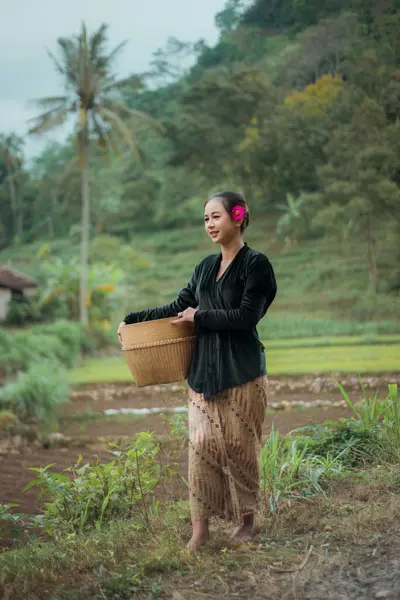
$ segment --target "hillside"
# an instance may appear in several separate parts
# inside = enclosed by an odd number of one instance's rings
[[[370,291],[369,276],[365,258],[365,248],[357,239],[340,244],[334,239],[305,240],[285,249],[284,245],[276,240],[274,220],[265,218],[256,221],[249,229],[246,240],[250,245],[268,255],[275,269],[279,290],[277,299],[259,328],[264,339],[295,338],[358,334],[372,339],[377,334],[400,333],[400,324],[399,320],[400,300],[383,290],[375,295]],[[112,321],[115,326],[124,314],[131,310],[170,302],[189,278],[195,265],[206,255],[218,251],[206,237],[200,221],[199,226],[176,231],[170,230],[157,232],[153,234],[136,234],[129,245],[147,260],[144,268],[136,268],[134,263],[121,262],[118,240],[100,236],[97,240],[103,240],[103,260],[114,262],[124,270],[116,289],[117,303],[113,311]],[[43,245],[39,243],[3,251],[1,255],[11,266],[35,277],[40,275],[43,263],[60,258],[66,261],[78,255],[79,247],[66,240],[48,241],[46,258],[39,258]],[[390,268],[392,253],[389,248],[380,258],[380,269],[384,272]],[[96,256],[102,260],[101,247],[98,243]],[[111,240],[115,242],[111,255],[107,245]]]
[[[24,141],[14,136],[0,137],[0,260],[41,278],[43,289],[56,276],[78,252],[82,231],[90,230],[92,278],[111,285],[108,264],[122,269],[112,309],[113,325],[127,309],[168,301],[186,280],[200,257],[210,251],[201,230],[203,200],[220,189],[240,189],[248,199],[253,221],[247,241],[270,255],[278,276],[279,294],[263,332],[273,337],[391,333],[398,330],[400,278],[399,262],[400,218],[400,54],[397,41],[400,16],[397,2],[340,0],[326,4],[324,10],[314,0],[257,0],[245,5],[238,0],[227,0],[225,7],[215,18],[221,36],[213,48],[200,41],[184,42],[171,38],[164,49],[157,50],[149,74],[135,74],[118,89],[120,105],[119,138],[94,127],[88,132],[87,167],[90,195],[89,226],[81,224],[81,164],[76,158],[76,136],[48,148],[28,168],[24,159]],[[46,305],[47,315],[54,319],[59,314],[76,319],[79,312],[72,298],[69,315],[64,308]],[[123,148],[129,127],[138,145],[134,153]],[[91,320],[108,321],[111,313],[97,306]],[[59,257],[63,262],[44,273],[39,264]],[[193,56],[193,66],[185,71],[180,64],[181,56]],[[79,264],[73,266],[77,294]],[[100,30],[105,45],[107,27]]]

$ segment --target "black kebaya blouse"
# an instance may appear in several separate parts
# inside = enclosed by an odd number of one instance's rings
[[[186,287],[182,289],[174,302],[160,307],[129,313],[123,321],[128,324],[176,316],[180,312],[189,307],[198,308],[194,318],[196,329],[196,343],[188,383],[192,389],[208,398],[223,390],[243,384],[266,373],[266,363],[264,347],[260,341],[256,327],[261,318],[265,315],[276,295],[277,287],[273,269],[267,257],[261,253],[250,249],[246,243],[239,251],[219,280],[216,279],[222,259],[222,254],[208,256],[199,263]]]

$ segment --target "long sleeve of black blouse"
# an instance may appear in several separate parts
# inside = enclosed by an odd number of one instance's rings
[[[194,317],[196,325],[213,330],[240,330],[253,329],[265,314],[276,296],[277,290],[276,280],[272,266],[267,258],[262,255],[260,255],[255,258],[250,266],[245,283],[244,291],[239,308],[229,309],[220,309],[198,310]]]
[[[157,307],[129,313],[123,320],[127,324],[132,324],[142,322],[177,316],[178,313],[184,311],[187,307],[197,308],[197,302],[195,294],[196,290],[196,269],[187,285],[187,286],[182,289],[175,300],[171,303]]]

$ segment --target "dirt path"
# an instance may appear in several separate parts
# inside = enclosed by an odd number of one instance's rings
[[[186,386],[162,386],[140,389],[132,385],[121,385],[99,386],[83,386],[73,393],[73,400],[64,410],[65,421],[59,433],[68,438],[67,443],[56,444],[49,447],[42,445],[31,447],[22,451],[14,450],[6,456],[0,456],[0,502],[7,503],[14,502],[20,504],[20,512],[35,513],[39,508],[37,490],[33,489],[23,494],[22,490],[34,476],[28,467],[41,467],[54,463],[54,469],[59,471],[76,462],[78,455],[82,454],[84,461],[94,461],[97,456],[104,462],[110,460],[111,456],[107,450],[109,441],[127,437],[134,437],[138,432],[148,430],[162,437],[168,434],[169,428],[165,415],[159,414],[151,414],[137,417],[122,417],[117,422],[114,418],[104,419],[104,411],[110,409],[136,408],[149,409],[155,407],[168,408],[186,405]],[[303,391],[292,391],[287,385],[282,389],[277,390],[272,389],[270,396],[270,404],[279,408],[269,410],[265,418],[264,435],[268,435],[272,426],[284,435],[295,428],[329,419],[334,420],[349,415],[348,409],[334,405],[340,403],[340,396],[335,392],[326,391],[315,394]],[[182,476],[187,478],[187,454],[184,450],[180,462],[180,471]],[[186,495],[184,487],[181,494]]]
[[[258,536],[253,550],[238,551],[226,558],[228,566],[221,560],[218,544],[210,558],[206,574],[198,572],[172,575],[166,589],[170,592],[166,597],[176,600],[240,598],[246,600],[365,600],[373,599],[400,600],[399,524],[400,510],[397,478],[392,485],[374,480],[367,485],[351,481],[337,484],[328,502],[321,498],[298,509],[293,505],[281,521],[282,531],[266,531]],[[22,495],[21,490],[34,477],[27,467],[39,467],[54,463],[54,469],[61,470],[75,462],[78,455],[82,454],[84,461],[109,461],[108,440],[135,436],[139,431],[152,430],[160,437],[167,436],[169,425],[164,414],[147,414],[138,417],[104,418],[104,411],[131,408],[150,409],[156,407],[170,408],[185,405],[186,389],[179,386],[165,386],[140,390],[132,386],[88,386],[74,391],[73,400],[65,409],[60,434],[64,437],[61,445],[42,445],[0,456],[0,502],[18,502],[21,512],[34,513],[41,509],[34,489]],[[295,428],[328,420],[335,420],[350,414],[336,391],[314,380],[312,390],[298,380],[281,380],[272,385],[263,436],[268,436],[272,426],[284,435]],[[179,470],[187,478],[187,454],[184,450],[180,459]],[[186,497],[187,489],[183,486],[173,491],[174,496]],[[298,568],[309,554],[306,568]]]

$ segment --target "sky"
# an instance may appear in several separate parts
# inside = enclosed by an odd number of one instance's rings
[[[63,94],[62,81],[56,72],[52,62],[47,53],[46,47],[56,54],[58,37],[78,34],[83,20],[90,33],[104,22],[109,25],[110,50],[124,40],[128,41],[115,65],[117,73],[122,77],[148,69],[154,51],[165,45],[169,36],[192,42],[203,39],[209,44],[215,44],[218,34],[214,20],[216,13],[223,9],[226,0],[67,0],[14,0],[10,2],[0,1],[0,133],[16,132],[24,137],[28,128],[27,120],[38,112],[29,103],[32,99]],[[38,154],[49,139],[47,134],[46,139],[28,138],[24,150],[28,157]],[[51,138],[60,138],[60,133]]]

